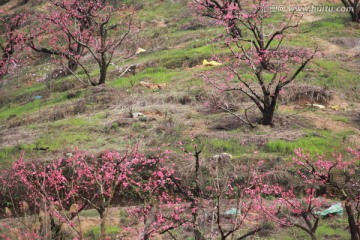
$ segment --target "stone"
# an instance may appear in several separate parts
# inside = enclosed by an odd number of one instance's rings
[[[222,153],[218,155],[215,155],[211,158],[214,160],[218,162],[223,162],[232,160],[232,155],[228,153]]]
[[[142,48],[139,47],[136,51],[135,54],[138,54],[146,52],[146,50]]]
[[[7,207],[5,207],[5,214],[7,217],[11,217],[12,215],[12,211]]]
[[[132,118],[138,118],[146,116],[142,113],[140,112],[139,112],[134,112],[136,113],[131,113]]]
[[[317,104],[312,104],[312,108],[313,107],[320,109],[324,109],[327,108],[323,105]]]

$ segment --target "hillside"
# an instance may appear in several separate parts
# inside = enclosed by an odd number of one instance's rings
[[[224,28],[207,19],[199,18],[190,10],[186,1],[145,1],[135,0],[126,2],[140,4],[134,17],[142,24],[134,47],[147,50],[126,59],[114,55],[113,63],[109,68],[108,77],[105,85],[86,87],[72,75],[56,78],[51,74],[62,67],[53,62],[50,55],[25,50],[16,67],[0,81],[0,169],[6,169],[23,154],[27,160],[34,159],[45,161],[71,156],[77,148],[98,155],[107,150],[123,151],[127,146],[137,144],[145,151],[159,147],[176,150],[178,141],[188,142],[195,138],[205,146],[201,157],[206,161],[215,155],[225,152],[232,155],[233,164],[242,164],[248,159],[254,161],[265,160],[266,164],[279,166],[290,161],[294,155],[294,150],[300,147],[306,153],[330,155],[335,152],[345,154],[348,147],[360,146],[360,25],[349,21],[349,14],[340,12],[305,12],[298,29],[290,29],[283,44],[290,49],[305,48],[312,49],[318,46],[320,51],[293,83],[286,86],[276,109],[273,126],[263,126],[257,123],[261,117],[255,110],[251,117],[256,127],[251,128],[226,111],[216,106],[214,100],[233,107],[237,113],[244,113],[243,106],[252,105],[251,101],[237,92],[220,92],[203,79],[203,75],[219,78],[224,77],[219,72],[220,67],[202,65],[204,59],[226,61],[231,54],[213,40],[220,34],[226,34]],[[331,219],[321,227],[320,239],[347,239],[348,234],[344,227],[345,218],[338,220]],[[16,1],[9,1],[0,7],[7,14],[24,10],[40,11],[43,6],[35,1],[19,6]],[[342,6],[340,1],[277,0],[290,5]],[[290,230],[279,230],[280,234],[274,234],[260,239],[294,239]],[[92,69],[91,76],[99,75],[95,62],[89,60],[85,63]],[[123,71],[132,66],[136,66],[135,73]],[[300,239],[305,239],[303,235],[297,233]]]

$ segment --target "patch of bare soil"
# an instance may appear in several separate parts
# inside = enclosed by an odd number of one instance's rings
[[[33,140],[37,139],[40,133],[37,131],[18,127],[16,128],[8,128],[0,130],[0,144],[1,148],[10,147],[31,142],[33,142]]]
[[[313,112],[305,112],[304,111],[303,116],[307,118],[309,122],[311,122],[314,126],[314,127],[318,129],[327,130],[335,132],[342,132],[348,130],[349,130],[349,126],[347,124],[337,121],[332,120],[323,116],[320,116]]]
[[[360,46],[360,38],[356,38],[352,37],[353,38],[345,37],[338,37],[336,38],[331,38],[330,41],[335,44],[340,45],[347,48],[352,48]]]
[[[330,54],[338,54],[343,53],[345,52],[343,48],[338,45],[335,44],[335,43],[328,41],[325,40],[317,37],[315,39],[317,42],[320,48],[320,49],[323,53]]]
[[[307,113],[303,113],[303,116],[308,119],[308,121],[312,123],[317,129],[328,130],[328,131],[337,132],[352,131],[354,134],[351,135],[348,139],[349,142],[356,145],[360,145],[360,129],[356,127],[349,123],[345,123],[340,121],[333,120],[333,119],[322,116],[320,116],[313,112],[305,112]]]
[[[276,116],[273,127],[259,125],[253,129],[249,127],[244,123],[240,122],[237,117],[227,115],[229,116],[224,116],[215,121],[197,120],[192,122],[193,124],[186,130],[186,134],[189,134],[194,137],[210,138],[233,139],[238,139],[240,144],[246,146],[250,145],[263,146],[269,139],[291,141],[299,138],[304,135],[302,128],[312,127],[310,123],[306,122],[306,119],[295,115],[283,116]],[[228,131],[238,129],[236,132]]]

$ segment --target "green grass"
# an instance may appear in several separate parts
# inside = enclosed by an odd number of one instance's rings
[[[329,239],[330,237],[334,237],[331,239],[335,239],[335,237],[338,239],[349,239],[351,238],[349,232],[345,230],[343,229],[345,228],[335,228],[331,226],[330,226],[326,223],[322,223],[318,228],[316,234],[319,239]]]
[[[328,39],[328,37],[343,36],[342,34],[349,28],[350,16],[348,13],[332,12],[321,12],[316,14],[316,16],[323,17],[322,19],[315,21],[309,21],[305,22],[300,25],[300,31],[306,33],[303,35],[309,37],[312,36],[317,36],[324,39]]]
[[[209,138],[204,141],[205,150],[204,154],[210,156],[224,152],[232,154],[234,156],[239,156],[248,152],[249,151],[249,147],[245,147],[241,144],[239,140],[235,139],[229,139]]]
[[[166,19],[170,19],[181,14],[184,9],[183,3],[179,2],[166,1],[163,3],[154,2],[150,1],[146,3],[143,2],[145,1],[128,0],[126,1],[131,3],[131,2],[135,3],[140,2],[147,5],[143,10],[139,11],[137,15],[139,19],[145,21]],[[151,8],[151,11],[149,11],[149,8]]]
[[[350,119],[348,117],[344,116],[334,115],[335,116],[331,116],[331,119],[339,122],[348,123],[350,122]]]
[[[49,133],[43,136],[36,141],[36,144],[40,147],[48,147],[49,152],[50,151],[54,151],[63,149],[70,146],[75,148],[77,144],[78,145],[83,145],[92,139],[90,134],[87,130],[85,132],[83,128],[82,131],[59,131],[51,133]]]
[[[357,74],[347,67],[341,63],[337,61],[330,61],[318,59],[310,63],[307,68],[311,69],[311,71],[305,71],[299,74],[299,78],[304,79],[305,82],[330,88],[343,89],[350,89],[360,84],[360,78]]]
[[[55,151],[62,150],[68,148],[74,148],[80,145],[84,146],[90,141],[92,140],[90,133],[84,129],[80,129],[77,131],[61,131],[55,130],[51,133],[47,133],[40,137],[35,142],[24,144],[19,144],[15,146],[2,148],[0,150],[0,168],[9,166],[13,161],[15,159],[19,158],[23,152],[26,158],[41,157],[42,151],[32,150],[37,147],[40,148],[47,148],[46,152],[49,151]]]
[[[11,116],[20,116],[26,113],[34,112],[35,111],[39,109],[39,105],[41,104],[41,100],[34,100],[32,101],[22,105],[14,106],[11,105],[0,109],[0,119],[6,119],[10,117]]]
[[[148,68],[134,76],[124,77],[122,77],[113,81],[109,82],[108,85],[119,88],[122,87],[129,86],[133,86],[137,84],[141,81],[149,81],[153,83],[166,83],[170,81],[175,76],[179,73],[178,71],[167,69],[163,67],[156,67],[154,68]]]
[[[344,218],[335,217],[331,219],[325,219],[320,221],[319,226],[316,232],[316,236],[319,240],[332,239],[350,239],[350,233],[346,228],[347,224]],[[263,239],[270,240],[286,240],[301,239],[306,240],[311,238],[307,233],[300,229],[295,227],[283,229],[277,232],[273,235]],[[336,225],[338,226],[333,226],[332,222],[344,222]]]
[[[35,112],[40,110],[41,111],[47,108],[58,104],[62,102],[68,101],[67,94],[68,96],[67,92],[56,92],[58,93],[53,93],[49,99],[33,100],[28,102],[24,104],[15,104],[13,105],[11,104],[7,106],[0,109],[0,120],[3,120],[8,118],[12,116],[20,117],[26,114],[34,113]],[[77,97],[72,99],[80,98],[79,97],[81,96],[77,96]]]
[[[11,147],[1,148],[0,151],[0,169],[9,167],[13,161],[19,158],[22,152],[26,155],[28,153],[32,151],[32,150],[35,146],[35,144],[18,144],[18,145]]]
[[[48,123],[47,126],[55,129],[68,128],[75,129],[82,128],[82,129],[91,127],[95,127],[99,125],[99,120],[96,116],[92,118],[87,118],[75,116],[76,117],[72,117],[63,119],[53,122]]]
[[[90,209],[88,210],[84,210],[79,213],[79,216],[82,217],[89,217],[87,218],[91,217],[89,218],[99,217],[99,213],[94,209]]]
[[[100,226],[97,226],[93,228],[92,229],[85,233],[85,237],[94,240],[100,239]],[[108,236],[115,237],[119,232],[120,234],[121,230],[119,227],[115,226],[106,226],[106,235]]]
[[[35,83],[30,86],[24,87],[23,87],[15,91],[13,95],[16,96],[27,94],[32,94],[32,93],[40,91],[45,89],[45,85],[42,83]]]
[[[343,152],[342,142],[344,138],[350,134],[350,132],[334,133],[327,131],[321,131],[319,132],[309,133],[302,138],[298,139],[294,141],[274,140],[269,140],[265,147],[265,151],[269,153],[278,153],[284,155],[292,155],[295,149],[301,148],[305,152],[313,155],[318,154],[324,155],[329,154],[335,151],[339,152]]]

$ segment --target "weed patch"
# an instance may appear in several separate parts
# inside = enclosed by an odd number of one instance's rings
[[[353,72],[337,61],[330,61],[317,59],[310,63],[308,68],[312,71],[306,71],[302,72],[299,76],[306,83],[318,85],[332,89],[332,88],[341,89],[350,89],[359,84],[360,80],[359,76],[354,72]]]
[[[85,237],[95,240],[98,239],[100,239],[100,228],[101,227],[97,226],[93,228],[92,229],[85,233]],[[121,229],[119,227],[115,226],[107,226],[106,229],[106,235],[110,237],[114,237],[121,232]]]
[[[205,147],[205,154],[207,153],[208,155],[222,153],[222,152],[226,152],[231,154],[235,156],[238,156],[244,154],[248,152],[248,149],[243,146],[239,140],[235,139],[226,139],[213,138],[209,139],[206,139],[204,143]]]
[[[267,143],[265,147],[265,151],[271,153],[279,153],[285,155],[289,155],[293,154],[295,149],[301,148],[304,152],[309,153],[313,155],[318,154],[325,155],[329,154],[333,152],[343,152],[342,144],[343,138],[350,134],[348,132],[344,132],[335,134],[327,131],[322,131],[320,132],[314,132],[306,134],[305,137],[299,139],[294,141],[275,140],[271,140]]]
[[[32,150],[35,146],[35,144],[19,144],[17,145],[12,147],[8,147],[0,149],[0,169],[9,167],[14,160],[18,158],[19,158],[22,153],[26,154],[32,151]]]
[[[126,77],[122,77],[116,80],[110,82],[109,85],[118,88],[129,86],[133,86],[137,84],[141,81],[150,81],[150,82],[159,84],[160,83],[166,83],[170,81],[177,73],[178,75],[178,71],[167,69],[163,67],[156,67],[154,68],[148,68],[143,71],[143,72],[139,73],[134,76]]]

